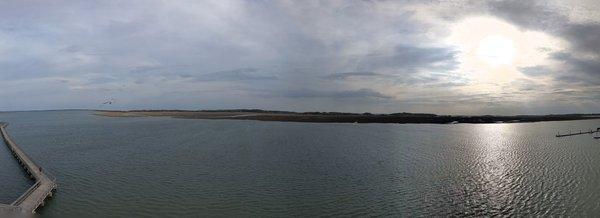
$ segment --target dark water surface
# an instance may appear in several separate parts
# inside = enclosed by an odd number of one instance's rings
[[[32,185],[33,183],[23,169],[16,160],[11,154],[10,150],[3,141],[0,135],[0,204],[10,204],[14,201]]]
[[[328,124],[217,120],[194,120],[163,118],[114,118],[95,116],[90,111],[59,111],[55,112],[22,112],[0,113],[0,121],[11,122],[8,130],[15,140],[29,155],[57,177],[59,188],[57,194],[39,212],[42,217],[187,217],[210,216],[356,216],[373,215],[377,216],[522,215],[567,215],[580,216],[600,214],[600,142],[588,135],[555,139],[556,132],[600,127],[600,120],[507,124],[463,124],[455,125],[403,124]],[[0,202],[9,203],[20,195],[31,184],[2,143],[0,154]]]

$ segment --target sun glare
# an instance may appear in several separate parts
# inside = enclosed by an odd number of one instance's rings
[[[451,33],[447,39],[448,43],[455,46],[459,50],[458,61],[460,65],[458,72],[466,75],[478,84],[492,84],[508,83],[524,76],[519,71],[520,68],[542,64],[546,62],[549,51],[554,51],[559,50],[564,44],[560,40],[541,32],[523,30],[507,22],[493,17],[482,16],[467,18],[455,24],[451,27]],[[481,89],[481,85],[476,88]]]
[[[513,40],[499,35],[491,35],[486,37],[480,41],[477,50],[477,56],[482,60],[494,66],[499,65],[512,65],[515,54],[515,49]]]

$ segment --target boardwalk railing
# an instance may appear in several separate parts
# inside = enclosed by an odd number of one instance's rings
[[[560,132],[557,133],[556,137],[563,137],[579,135],[587,134],[591,134],[598,133],[600,132],[600,128],[595,129],[597,130],[591,130],[591,129],[588,131],[581,131],[573,133],[574,132],[570,132],[567,134],[560,134]]]
[[[21,204],[28,196],[40,186],[40,182],[38,181],[33,185],[24,193],[11,204],[13,206],[17,206]]]
[[[22,208],[15,206],[10,205],[6,205],[0,204],[0,216],[5,215],[11,215],[18,214],[22,214],[23,211]]]

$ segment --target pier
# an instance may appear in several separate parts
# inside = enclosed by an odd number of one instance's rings
[[[571,133],[571,132],[567,134],[560,134],[560,132],[557,133],[556,137],[562,137],[571,136],[587,134],[591,134],[598,133],[600,132],[600,128],[595,129],[597,130],[581,131],[575,133]]]
[[[37,208],[44,205],[45,199],[52,196],[57,187],[54,177],[44,171],[42,167],[34,162],[10,137],[6,131],[7,123],[0,123],[0,133],[5,143],[13,155],[27,173],[35,182],[30,188],[12,203],[10,205],[0,204],[0,217],[16,216],[21,215],[29,215],[34,214]]]

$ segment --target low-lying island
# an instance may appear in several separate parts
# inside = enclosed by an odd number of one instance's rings
[[[504,116],[491,115],[469,116],[442,115],[418,113],[400,113],[382,114],[360,113],[322,112],[304,112],[272,111],[253,109],[241,109],[237,110],[199,110],[195,111],[187,110],[142,110],[120,111],[97,111],[97,114],[102,116],[117,117],[156,116],[162,116],[191,119],[229,119],[248,120],[271,121],[298,122],[333,123],[425,123],[444,124],[467,123],[507,123],[530,122],[600,119],[600,114],[572,114],[550,115],[526,115]]]

